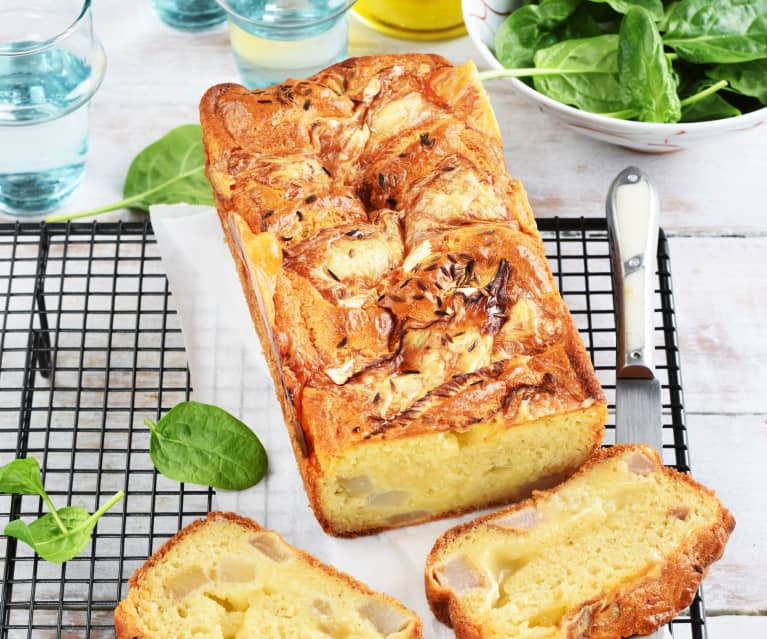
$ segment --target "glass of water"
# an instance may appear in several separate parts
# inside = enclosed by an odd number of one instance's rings
[[[226,20],[226,12],[217,4],[216,0],[152,0],[152,4],[156,12],[165,23],[174,28],[186,31],[202,31],[215,27]]]
[[[90,0],[1,0],[0,5],[0,210],[17,215],[35,215],[55,208],[78,187],[83,175],[88,144],[89,122],[89,102],[102,81],[105,70],[105,56],[100,43],[93,34]]]
[[[245,85],[251,88],[260,88],[281,82],[289,77],[303,78],[347,57],[348,47],[348,10],[355,0],[217,0],[228,13],[230,38],[235,60]]]

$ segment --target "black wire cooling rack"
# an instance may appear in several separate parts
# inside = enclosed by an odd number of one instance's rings
[[[170,481],[155,473],[148,454],[148,430],[142,425],[145,417],[155,419],[191,394],[190,382],[181,332],[151,226],[147,223],[37,224],[0,224],[0,465],[16,457],[35,456],[41,463],[46,487],[57,506],[73,504],[94,510],[120,488],[127,496],[100,520],[92,542],[82,555],[59,566],[40,560],[25,545],[0,535],[0,638],[94,638],[113,637],[112,611],[125,594],[129,577],[167,538],[211,509],[213,491]],[[609,253],[604,219],[541,219],[539,223],[552,269],[589,350],[613,411],[615,380],[615,330]],[[687,473],[689,466],[667,239],[661,232],[658,250],[658,287],[656,293],[656,352],[664,404],[664,461]],[[13,518],[34,519],[45,512],[38,497],[0,495],[0,527]],[[706,639],[703,603],[699,595],[691,607],[669,626],[675,638]],[[613,443],[613,425],[607,431],[606,443]]]

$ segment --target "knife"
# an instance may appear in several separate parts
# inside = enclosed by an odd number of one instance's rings
[[[662,453],[662,418],[661,385],[654,372],[654,281],[659,230],[659,209],[657,193],[646,174],[634,167],[629,167],[620,173],[613,182],[608,193],[606,209],[609,243],[613,269],[617,338],[616,405],[615,443],[645,443]],[[667,625],[648,636],[648,639],[665,639],[671,636]]]
[[[628,167],[616,177],[609,190],[606,209],[609,240],[613,266],[617,332],[616,417],[616,443],[646,443],[660,452],[662,448],[661,388],[654,371],[654,339],[653,334],[654,282],[659,225],[658,197],[647,176],[636,167]]]

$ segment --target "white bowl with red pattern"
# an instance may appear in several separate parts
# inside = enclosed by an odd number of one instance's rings
[[[649,123],[617,119],[588,112],[563,104],[540,93],[520,80],[509,78],[491,82],[511,82],[516,91],[537,105],[540,110],[551,115],[581,134],[607,142],[640,151],[659,153],[670,152],[693,146],[696,142],[737,131],[746,131],[767,123],[767,107],[734,117],[710,121],[687,123]],[[522,4],[519,0],[462,0],[463,15],[469,36],[476,47],[483,62],[492,69],[504,69],[493,53],[495,32],[511,11]]]

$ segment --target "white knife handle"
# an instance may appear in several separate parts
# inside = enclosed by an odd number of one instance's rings
[[[639,378],[652,379],[654,375],[654,341],[653,337],[654,281],[659,229],[659,210],[657,194],[646,174],[634,167],[629,167],[620,173],[613,182],[608,193],[606,208],[608,230],[614,250],[612,254],[617,324],[618,378]]]

